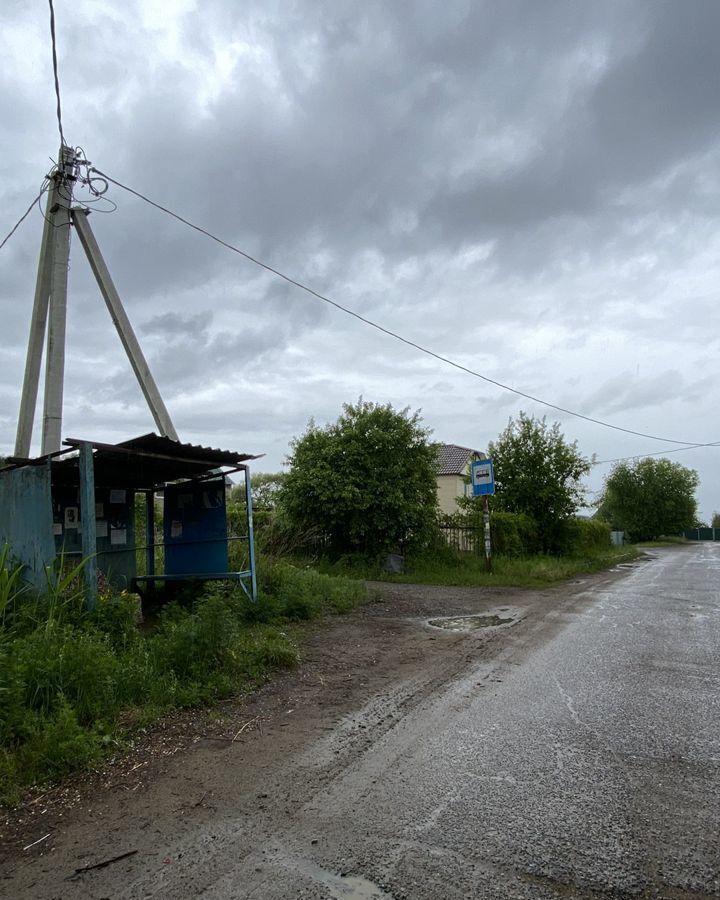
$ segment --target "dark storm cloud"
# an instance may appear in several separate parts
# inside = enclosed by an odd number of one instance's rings
[[[301,281],[388,326],[519,389],[625,420],[646,416],[648,430],[662,431],[665,402],[702,410],[708,385],[685,375],[708,361],[720,323],[716,296],[720,194],[717,101],[720,6],[707,0],[684,4],[661,0],[450,2],[273,2],[98,3],[80,0],[57,15],[65,132],[101,169]],[[276,449],[312,415],[335,417],[343,401],[371,392],[400,406],[412,401],[442,426],[443,439],[475,445],[493,438],[522,401],[423,358],[271,276],[112,185],[117,211],[90,221],[161,388],[186,434],[207,431],[229,447],[244,409],[256,439]],[[7,64],[0,70],[0,110],[12,141],[0,156],[0,196],[7,220],[24,210],[57,148],[46,15],[18,0],[8,0],[0,14],[0,46]],[[120,431],[116,420],[149,431],[146,411],[77,243],[73,241],[66,416],[103,432]],[[0,399],[18,397],[41,221],[34,215],[0,256],[0,282],[7,345],[1,354]],[[681,373],[664,392],[669,369]],[[697,411],[686,426],[697,434]]]

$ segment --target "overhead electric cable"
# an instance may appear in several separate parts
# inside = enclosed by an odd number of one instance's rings
[[[680,452],[693,450],[701,448],[714,447],[720,446],[720,442],[693,444],[685,446],[659,451],[655,451],[643,453],[638,453],[617,458],[594,461],[591,465],[594,467],[607,464],[613,464],[635,459],[640,459],[651,456],[660,456]]]
[[[40,192],[10,231],[5,237],[0,244],[0,249],[2,249],[7,242],[12,236],[30,213],[35,205],[39,202],[43,194],[48,189],[44,185]]]
[[[367,325],[424,354],[488,383],[521,397],[567,415],[610,429],[632,435],[667,443],[687,445],[692,447],[717,445],[715,443],[677,440],[650,434],[619,426],[563,407],[512,387],[474,370],[417,343],[385,327],[318,292],[312,288],[251,255],[128,186],[118,181],[95,167],[88,169],[104,179],[138,198],[263,269]]]
[[[66,145],[63,132],[62,121],[59,78],[56,43],[55,20],[53,0],[48,0],[50,11],[50,25],[54,79],[55,90],[57,103],[57,118],[60,137],[62,145]]]

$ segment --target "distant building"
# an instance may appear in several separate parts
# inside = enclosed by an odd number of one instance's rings
[[[485,458],[485,454],[481,451],[453,444],[440,444],[438,448],[439,462],[437,480],[437,487],[438,501],[441,512],[445,514],[452,514],[458,511],[456,502],[457,498],[472,495],[472,489],[469,482],[470,468],[472,461]]]

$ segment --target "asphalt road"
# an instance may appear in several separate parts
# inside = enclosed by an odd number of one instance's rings
[[[343,725],[312,741],[264,789],[288,796],[286,816],[225,815],[184,833],[166,850],[174,865],[134,870],[126,881],[109,884],[104,895],[116,898],[179,898],[202,896],[204,900],[306,898],[441,900],[459,898],[720,898],[720,545],[701,544],[657,553],[621,578],[577,585],[575,603],[522,622],[522,608],[513,611],[521,622],[502,626],[508,638],[405,711],[400,703],[388,727],[373,731],[376,704],[372,701]],[[331,778],[313,779],[341,749],[349,729],[354,734],[354,757]],[[93,896],[103,895],[102,882],[94,882]]]
[[[509,655],[477,669],[400,721],[341,778],[307,805],[286,830],[268,836],[267,852],[255,852],[216,882],[204,896],[269,898],[307,895],[410,898],[603,896],[698,897],[720,895],[720,546],[703,543],[685,553],[668,553],[636,569],[606,592],[595,593],[585,610],[572,616],[556,638],[522,659]],[[308,858],[307,834],[318,836],[317,850]],[[356,879],[337,878],[338,871],[354,874]]]

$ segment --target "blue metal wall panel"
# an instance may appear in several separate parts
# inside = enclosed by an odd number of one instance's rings
[[[48,464],[0,471],[0,544],[9,544],[12,556],[24,565],[23,578],[40,591],[47,587],[45,567],[53,564],[55,556],[55,547],[52,530],[52,508],[50,470]]]
[[[165,575],[202,575],[226,573],[228,566],[227,531],[224,476],[217,479],[200,482],[188,482],[178,485],[166,485],[164,496]]]

